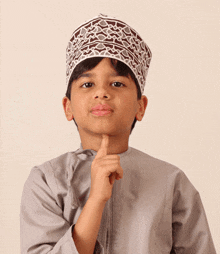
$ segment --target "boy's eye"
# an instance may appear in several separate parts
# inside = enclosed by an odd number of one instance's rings
[[[115,82],[111,83],[111,86],[117,87],[121,87],[125,86],[123,83],[119,82]],[[81,87],[85,88],[89,88],[93,86],[94,86],[94,84],[90,82],[88,82],[84,83]]]
[[[81,86],[84,88],[88,88],[93,86],[95,84],[88,82],[86,83],[85,83]]]
[[[115,87],[121,87],[125,86],[123,83],[119,82],[113,82],[111,85]]]

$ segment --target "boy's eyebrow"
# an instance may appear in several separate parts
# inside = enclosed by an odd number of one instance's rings
[[[89,77],[94,76],[90,73],[82,73],[81,76],[80,74],[78,78],[85,77]]]

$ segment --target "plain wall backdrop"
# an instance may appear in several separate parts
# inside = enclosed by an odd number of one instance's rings
[[[19,253],[20,247],[19,222],[20,202],[23,186],[32,167],[67,152],[76,150],[79,146],[80,142],[77,130],[73,122],[68,122],[64,115],[61,102],[66,90],[65,79],[65,50],[69,39],[74,29],[83,22],[101,13],[116,17],[126,22],[137,30],[152,50],[153,55],[144,95],[148,96],[149,102],[143,122],[138,122],[130,138],[130,145],[153,156],[173,164],[182,169],[200,193],[206,212],[216,249],[220,254],[220,233],[219,229],[220,213],[220,155],[220,136],[219,132],[220,114],[220,2],[216,0],[143,0],[139,1],[123,0],[96,0],[90,1],[46,0],[2,0],[1,5],[1,70],[1,138],[0,171],[0,252],[6,254]]]

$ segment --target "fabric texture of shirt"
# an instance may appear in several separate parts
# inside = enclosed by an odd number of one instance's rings
[[[111,198],[107,201],[103,213],[94,253],[107,254],[168,254],[172,253],[181,254],[216,254],[203,206],[199,194],[182,171],[173,165],[157,159],[133,148],[129,147],[127,151],[119,155],[124,174],[121,180],[115,181]],[[21,254],[74,254],[78,253],[72,237],[72,231],[89,196],[91,181],[91,164],[97,152],[91,150],[83,150],[82,146],[77,151],[64,154],[41,165],[33,168],[24,186],[21,203],[20,223],[21,229]]]

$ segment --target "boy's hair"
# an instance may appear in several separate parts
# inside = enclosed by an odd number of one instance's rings
[[[81,74],[92,69],[102,61],[104,57],[94,57],[92,58],[88,58],[81,62],[77,65],[72,73],[71,77],[70,77],[66,93],[66,97],[70,100],[71,100],[71,91],[72,83],[73,81],[78,79]],[[128,66],[122,62],[111,58],[111,63],[113,67],[116,71],[119,76],[124,76],[128,77],[130,75],[131,77],[135,83],[137,90],[137,100],[140,100],[142,95],[141,92],[140,87],[136,78],[134,74]],[[135,118],[132,124],[130,133],[131,133],[135,125],[137,120]],[[78,128],[77,124],[74,118],[73,119],[77,127]]]

